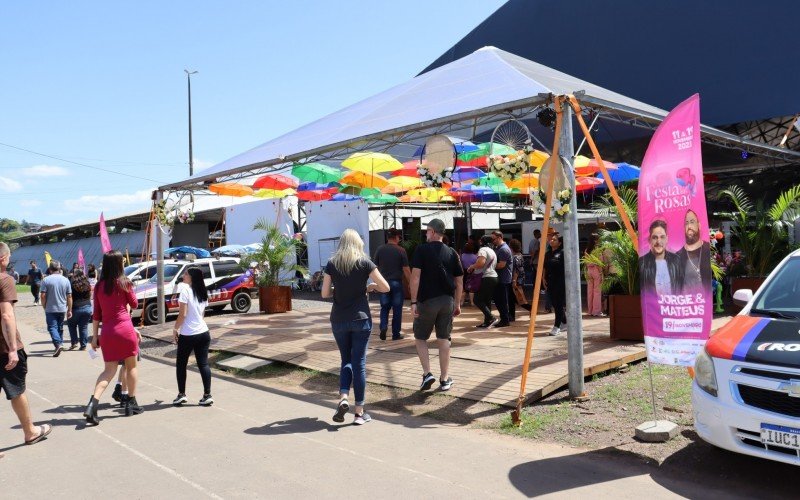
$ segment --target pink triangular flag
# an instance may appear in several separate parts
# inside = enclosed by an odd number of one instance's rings
[[[99,224],[100,228],[100,233],[101,245],[103,253],[109,252],[112,248],[107,231],[104,218],[103,213],[101,212]]]
[[[78,262],[77,260],[79,267],[83,270],[84,274],[86,271],[86,267],[84,254],[81,247],[80,249],[79,247],[78,258]]]

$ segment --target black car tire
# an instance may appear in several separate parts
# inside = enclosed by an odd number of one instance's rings
[[[252,301],[249,295],[246,291],[243,291],[238,293],[232,298],[231,302],[231,306],[232,310],[236,313],[244,313],[248,312],[251,307]]]
[[[143,312],[144,321],[146,325],[158,324],[158,304],[154,302],[147,304]]]

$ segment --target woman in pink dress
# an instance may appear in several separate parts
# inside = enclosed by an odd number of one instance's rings
[[[87,422],[97,425],[99,421],[97,417],[98,400],[116,374],[119,362],[123,360],[127,375],[128,395],[122,395],[126,416],[141,414],[144,410],[138,404],[135,397],[138,378],[137,357],[141,335],[134,327],[127,307],[136,308],[137,301],[133,285],[123,273],[123,255],[118,251],[113,250],[104,254],[100,277],[94,291],[93,334],[91,344],[93,349],[101,349],[105,365],[103,371],[98,377],[94,391],[84,413]]]

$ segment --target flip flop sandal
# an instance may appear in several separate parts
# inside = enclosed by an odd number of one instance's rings
[[[48,424],[45,424],[38,427],[40,431],[38,436],[30,440],[25,441],[25,445],[32,445],[38,443],[51,433],[53,427]]]

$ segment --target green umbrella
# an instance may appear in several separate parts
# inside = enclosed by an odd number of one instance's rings
[[[492,187],[501,185],[505,187],[504,181],[495,174],[494,173],[490,173],[484,177],[477,180],[473,185],[488,187]]]
[[[296,164],[292,166],[291,174],[304,182],[314,182],[318,184],[326,184],[339,181],[344,173],[336,168],[319,163],[309,163],[307,164]]]
[[[458,155],[458,160],[467,161],[487,156],[491,153],[497,155],[508,155],[516,152],[515,149],[506,145],[498,143],[493,143],[494,147],[492,149],[492,143],[480,143],[475,150],[465,152]]]
[[[387,194],[377,194],[377,195],[365,197],[365,201],[369,203],[376,204],[392,204],[398,202],[398,198],[395,196]]]
[[[375,188],[362,188],[361,186],[349,185],[344,184],[339,189],[339,193],[343,193],[367,197],[376,196],[381,194],[380,190]]]

